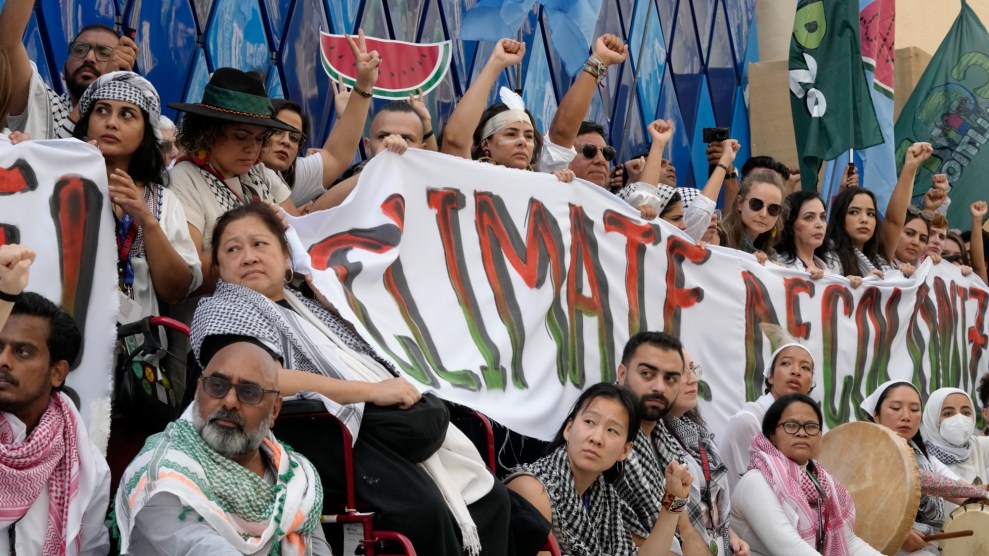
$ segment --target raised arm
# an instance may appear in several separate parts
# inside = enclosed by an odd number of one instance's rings
[[[592,102],[599,79],[603,79],[607,67],[623,63],[627,58],[628,48],[615,34],[605,34],[595,40],[592,50],[592,55],[583,69],[578,75],[561,101],[548,131],[549,140],[556,145],[566,148],[573,147],[581,122],[585,119]]]
[[[673,125],[671,121],[667,120],[656,120],[646,128],[651,140],[651,145],[642,170],[637,181],[643,182],[655,186],[659,184],[662,172],[662,168],[663,153],[673,134]]]
[[[987,203],[984,201],[975,201],[970,207],[970,211],[972,216],[970,246],[970,257],[973,269],[978,276],[982,279],[984,283],[989,284],[989,278],[987,278],[987,269],[984,248],[982,222],[987,212]]]
[[[444,128],[441,152],[467,159],[471,159],[472,136],[485,108],[489,94],[499,75],[506,68],[521,63],[525,53],[524,43],[510,39],[501,39],[497,43],[488,61],[456,106]]]
[[[701,192],[701,194],[716,203],[729,173],[733,171],[733,165],[735,158],[740,146],[737,140],[733,139],[728,139],[722,143],[721,155],[714,169]]]
[[[2,329],[13,308],[13,302],[2,297],[14,297],[23,292],[29,281],[29,269],[35,259],[36,253],[28,247],[16,244],[0,245],[0,329]]]
[[[357,82],[346,103],[346,107],[340,115],[320,151],[323,166],[322,183],[324,189],[328,189],[334,181],[352,162],[362,137],[371,101],[371,91],[378,77],[381,58],[376,49],[368,53],[363,30],[359,29],[357,43],[348,35],[347,40],[356,59],[357,75]]]
[[[34,0],[7,0],[0,14],[0,46],[7,51],[10,64],[10,75],[4,78],[9,79],[11,94],[9,114],[21,114],[26,110],[29,93],[30,81],[32,72],[27,51],[24,46],[22,39],[28,24],[34,4]],[[4,122],[0,121],[1,128]]]
[[[883,236],[884,255],[889,262],[893,260],[901,231],[905,223],[907,209],[910,203],[916,173],[921,164],[930,157],[933,151],[929,143],[918,142],[909,147],[905,155],[904,164],[886,209],[882,230]]]

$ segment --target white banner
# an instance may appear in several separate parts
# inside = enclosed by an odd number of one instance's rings
[[[80,400],[80,411],[91,432],[90,414],[94,404],[102,404],[107,418],[112,390],[113,344],[116,337],[115,317],[117,309],[116,249],[113,222],[107,195],[106,168],[102,157],[95,147],[76,140],[28,141],[12,147],[4,134],[0,134],[0,243],[21,243],[35,250],[38,256],[32,266],[28,290],[42,294],[60,305],[75,318],[84,338],[81,356],[67,377],[67,388]]]
[[[702,414],[715,431],[747,400],[761,396],[764,364],[771,347],[757,325],[762,322],[779,323],[810,346],[817,360],[815,397],[820,400],[829,427],[859,416],[858,403],[887,377],[915,380],[925,393],[949,384],[974,392],[976,378],[987,370],[985,316],[989,290],[975,277],[962,277],[954,265],[923,263],[913,278],[881,282],[871,279],[854,291],[841,276],[812,281],[808,274],[759,263],[740,251],[713,247],[705,251],[666,222],[643,222],[631,207],[599,188],[583,182],[564,185],[551,175],[516,170],[415,150],[400,156],[384,152],[365,168],[356,192],[340,207],[292,221],[317,270],[316,282],[346,318],[409,378],[451,401],[471,406],[521,433],[547,439],[554,434],[581,389],[600,381],[612,381],[629,332],[661,329],[678,336],[704,369]]]

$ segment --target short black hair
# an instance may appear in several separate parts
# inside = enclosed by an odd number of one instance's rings
[[[813,408],[819,423],[823,426],[824,422],[822,412],[818,403],[809,396],[799,393],[791,393],[781,397],[774,402],[767,411],[762,422],[762,434],[768,438],[771,438],[775,431],[786,408],[793,403],[803,403]]]
[[[79,36],[89,31],[104,31],[114,35],[118,35],[118,33],[112,28],[106,25],[97,23],[85,26],[78,31],[69,44],[70,46],[78,40]]]
[[[376,110],[376,114],[383,112],[394,112],[413,113],[418,115],[413,107],[410,103],[403,100],[392,100],[382,106]]]
[[[605,129],[603,126],[595,122],[586,120],[581,122],[577,134],[578,135],[589,133],[596,133],[598,134],[607,141],[607,137]]]
[[[989,373],[985,373],[979,381],[977,391],[978,397],[982,408],[989,408]]]
[[[46,342],[51,364],[61,361],[67,361],[70,367],[75,363],[81,349],[82,341],[82,335],[74,319],[59,306],[43,296],[33,292],[23,292],[15,303],[10,315],[18,315],[39,317],[48,321],[49,325],[48,337]]]
[[[641,345],[646,344],[665,350],[675,351],[680,355],[681,361],[685,361],[682,342],[676,337],[665,332],[647,331],[643,331],[635,334],[629,339],[624,348],[621,361],[622,365],[628,365],[637,350]]]
[[[770,156],[753,156],[748,159],[741,168],[741,178],[743,179],[749,175],[753,170],[760,169],[767,169],[776,172],[782,176],[784,181],[790,179],[790,169]]]

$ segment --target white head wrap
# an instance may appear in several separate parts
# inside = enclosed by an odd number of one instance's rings
[[[945,440],[940,433],[940,416],[944,402],[949,395],[954,394],[962,394],[971,402],[971,397],[964,391],[960,389],[951,387],[946,387],[934,391],[930,396],[924,409],[921,427],[921,433],[926,442],[934,442],[942,446],[951,446],[951,443]]]
[[[901,384],[908,385],[916,390],[916,388],[911,382],[904,380],[891,380],[882,384],[874,391],[860,404],[860,408],[870,416],[876,418],[877,405],[882,394],[891,387]]]
[[[760,328],[770,341],[770,344],[774,349],[764,368],[764,377],[768,378],[772,376],[773,371],[777,357],[786,349],[792,347],[798,347],[806,351],[810,357],[815,369],[817,369],[816,360],[810,350],[780,326],[768,323],[760,323]]]
[[[81,119],[89,114],[96,101],[101,100],[114,100],[127,102],[136,105],[146,112],[148,116],[146,123],[150,125],[158,142],[162,141],[160,116],[161,110],[160,98],[154,86],[147,80],[134,72],[126,71],[116,71],[101,75],[87,89],[79,100],[79,114]]]
[[[513,123],[520,122],[524,122],[533,125],[531,120],[526,112],[523,100],[517,93],[503,86],[499,90],[500,99],[508,108],[508,110],[500,112],[492,117],[486,122],[481,135],[482,139],[490,137],[495,133]]]

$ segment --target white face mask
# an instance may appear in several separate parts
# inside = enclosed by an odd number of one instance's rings
[[[975,422],[973,418],[959,413],[945,419],[941,422],[939,431],[941,436],[948,442],[959,447],[966,445],[974,434]]]

